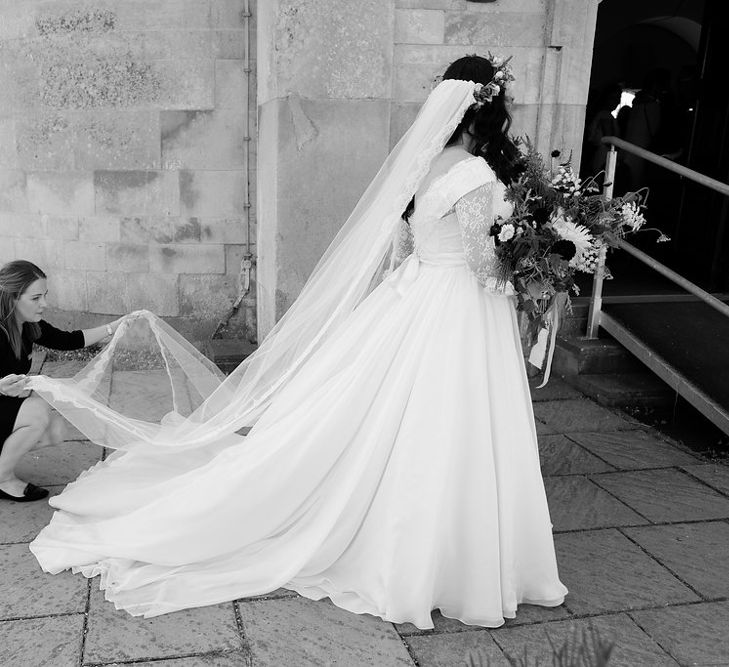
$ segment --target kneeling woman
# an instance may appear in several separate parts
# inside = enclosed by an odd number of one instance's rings
[[[21,480],[15,475],[15,469],[23,455],[31,450],[55,444],[62,440],[63,419],[52,415],[49,404],[25,388],[27,380],[25,375],[30,369],[33,342],[50,348],[64,350],[78,349],[96,343],[113,334],[121,320],[95,328],[69,332],[60,330],[41,319],[47,296],[46,275],[30,261],[17,260],[0,267],[0,499],[24,502],[42,499],[48,495],[47,490]]]

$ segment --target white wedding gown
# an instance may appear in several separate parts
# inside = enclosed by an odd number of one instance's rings
[[[431,609],[470,624],[495,627],[514,616],[519,603],[559,606],[567,591],[558,578],[549,514],[539,464],[536,433],[512,298],[499,290],[494,274],[494,250],[488,231],[495,214],[509,215],[503,186],[482,159],[473,157],[460,161],[419,195],[411,223],[416,250],[353,311],[348,321],[321,347],[271,404],[247,436],[194,452],[140,448],[116,454],[86,473],[49,502],[59,511],[30,546],[44,569],[53,574],[69,567],[90,577],[99,574],[108,599],[133,614],[153,615],[265,593],[282,586],[314,599],[328,597],[341,608],[432,629]]]

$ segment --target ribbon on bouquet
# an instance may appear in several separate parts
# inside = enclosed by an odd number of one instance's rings
[[[544,377],[542,382],[537,388],[543,388],[549,380],[556,341],[556,336],[561,324],[561,318],[567,302],[567,294],[559,291],[555,296],[549,308],[545,313],[542,321],[543,325],[538,334],[537,341],[530,351],[529,362],[540,369],[544,365]],[[544,361],[546,356],[546,365]]]

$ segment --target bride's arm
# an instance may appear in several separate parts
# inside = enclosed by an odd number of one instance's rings
[[[497,262],[494,241],[489,232],[493,223],[494,183],[485,183],[460,198],[456,203],[455,208],[460,227],[466,260],[470,269],[483,286],[493,290],[496,286]]]

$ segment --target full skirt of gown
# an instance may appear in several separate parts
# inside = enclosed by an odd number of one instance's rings
[[[148,616],[265,593],[284,586],[314,600],[326,597],[347,610],[432,629],[431,609],[469,624],[496,627],[515,615],[518,603],[559,606],[567,591],[558,578],[549,513],[540,469],[536,433],[513,300],[483,289],[464,262],[424,263],[413,255],[364,300],[326,346],[318,350],[247,434],[194,454],[142,449],[115,454],[86,473],[50,502],[58,511],[30,547],[44,569],[54,573],[70,567],[88,576],[100,575],[106,598],[133,614]]]

